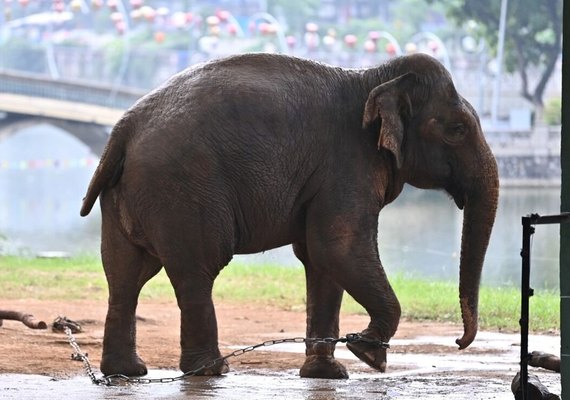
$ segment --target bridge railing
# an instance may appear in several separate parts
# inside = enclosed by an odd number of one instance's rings
[[[146,93],[146,90],[123,87],[119,87],[107,84],[100,84],[88,81],[61,79],[54,80],[50,77],[36,74],[4,69],[0,71],[0,92],[17,94],[29,96],[46,98],[97,105],[118,109],[126,109],[131,106],[134,102]]]

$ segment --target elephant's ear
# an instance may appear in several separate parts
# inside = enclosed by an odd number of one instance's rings
[[[390,151],[394,156],[398,169],[402,164],[402,145],[404,137],[404,127],[403,118],[409,117],[412,111],[410,99],[407,93],[408,89],[415,80],[415,73],[407,73],[396,78],[386,82],[374,88],[370,93],[365,105],[363,120],[363,127],[367,128],[380,117],[381,121],[381,126],[378,141],[378,149],[384,148]]]

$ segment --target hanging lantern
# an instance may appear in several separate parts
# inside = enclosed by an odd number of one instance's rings
[[[159,44],[164,42],[166,36],[164,32],[160,31],[156,31],[158,32],[155,32],[154,37],[155,42],[159,43]]]
[[[249,29],[250,34],[255,35],[257,30],[257,26],[256,22],[252,21],[251,21],[248,26],[248,31]]]
[[[158,15],[161,17],[166,17],[169,13],[170,15],[170,9],[166,7],[159,7],[156,11],[157,15]]]
[[[348,34],[344,37],[344,41],[347,46],[352,49],[356,46],[358,40],[356,36],[352,34]]]
[[[29,3],[29,0],[20,0],[18,1],[19,3],[22,7],[26,7]]]
[[[227,22],[230,18],[231,15],[229,11],[225,10],[220,10],[216,12],[216,16],[218,17],[220,21],[225,22]]]
[[[296,38],[293,36],[287,36],[286,39],[286,43],[289,49],[292,50],[293,50],[296,45]]]
[[[305,26],[306,33],[305,31],[304,39],[306,47],[310,50],[315,50],[320,45],[320,40],[318,32],[319,28],[316,23],[309,22]]]
[[[143,15],[140,9],[135,9],[131,11],[130,15],[132,19],[136,21],[141,19]]]
[[[53,4],[53,10],[59,13],[65,11],[65,4],[61,1],[54,1]]]
[[[119,12],[113,12],[112,14],[111,12],[110,18],[115,24],[121,21],[123,21],[123,15]]]
[[[113,11],[117,11],[118,7],[118,5],[117,0],[107,0],[107,6]]]
[[[116,30],[119,35],[123,35],[125,33],[126,29],[126,25],[124,21],[122,20],[118,21],[114,24]]]
[[[156,16],[156,12],[152,7],[148,6],[144,6],[140,8],[140,9],[142,16],[149,22],[155,21],[154,20]]]
[[[137,9],[143,6],[143,0],[130,0],[130,4],[132,8]]]
[[[207,16],[206,23],[210,26],[214,26],[219,24],[220,22],[219,18],[216,16],[209,16],[208,18]]]
[[[319,28],[318,25],[316,23],[308,22],[305,27],[306,31],[315,33],[316,31],[317,33]]]
[[[94,9],[96,10],[100,9],[103,5],[103,0],[91,0],[91,4]]]
[[[182,12],[175,12],[171,17],[172,25],[177,28],[179,29],[184,27],[185,26],[187,22],[186,13]]]
[[[237,26],[236,25],[232,23],[233,24],[228,24],[228,25],[227,29],[229,34],[233,37],[237,36],[238,30]]]
[[[216,37],[220,36],[221,30],[219,25],[214,25],[209,27],[209,32],[211,36],[216,36]]]
[[[372,41],[376,44],[378,41],[381,35],[380,36],[380,32],[376,31],[370,31],[368,35],[370,40]]]
[[[77,12],[81,11],[82,5],[82,1],[80,0],[73,0],[70,2],[70,6],[73,12]]]
[[[323,37],[323,43],[327,49],[331,50],[333,46],[334,46],[336,41],[335,37],[332,36],[328,34],[327,35]]]
[[[336,43],[336,39],[337,33],[335,29],[331,28],[327,30],[327,34],[323,37],[323,43],[328,50],[331,51],[334,47]]]
[[[439,48],[439,44],[434,40],[430,40],[428,43],[428,47],[434,54],[437,53],[437,52]]]
[[[387,54],[391,57],[395,56],[396,54],[396,48],[394,44],[392,43],[388,43],[385,48]]]
[[[262,35],[268,35],[271,31],[271,24],[264,22],[263,22],[259,24],[259,30]]]
[[[374,53],[376,50],[376,44],[373,40],[369,39],[364,42],[364,48],[366,52],[370,53]]]
[[[416,53],[417,51],[417,45],[414,43],[410,42],[405,45],[405,47],[406,53],[411,54]]]

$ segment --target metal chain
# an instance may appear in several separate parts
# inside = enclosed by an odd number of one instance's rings
[[[79,360],[83,362],[87,374],[93,383],[98,385],[99,384],[104,383],[108,384],[104,380],[96,378],[95,374],[92,369],[91,365],[87,356],[87,354],[82,353],[82,352],[74,337],[70,328],[68,325],[63,326],[64,332],[67,336],[70,344],[73,349],[74,349],[75,353],[71,355],[73,360]]]
[[[233,357],[237,357],[261,347],[267,347],[279,344],[288,343],[322,343],[327,344],[363,342],[375,347],[387,349],[390,347],[388,343],[373,339],[364,337],[359,333],[352,333],[340,338],[304,338],[300,337],[271,340],[239,349],[225,356],[220,357],[198,368],[175,377],[167,378],[133,378],[120,374],[116,374],[105,376],[101,378],[96,377],[87,355],[82,352],[73,335],[69,327],[65,326],[64,331],[68,338],[70,344],[75,352],[72,356],[72,360],[79,360],[83,362],[86,371],[93,384],[111,386],[119,384],[134,383],[142,384],[157,383],[168,383],[182,380],[187,377],[196,375],[202,370],[213,367],[217,364]]]

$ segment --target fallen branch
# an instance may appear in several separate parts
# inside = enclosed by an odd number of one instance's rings
[[[544,368],[556,372],[560,372],[560,362],[561,364],[560,358],[554,355],[547,353],[537,351],[533,351],[530,358],[528,364],[531,366]]]
[[[26,326],[32,329],[47,329],[47,324],[43,321],[37,321],[33,315],[15,311],[0,310],[0,326],[2,326],[2,320],[13,320],[22,322]]]

